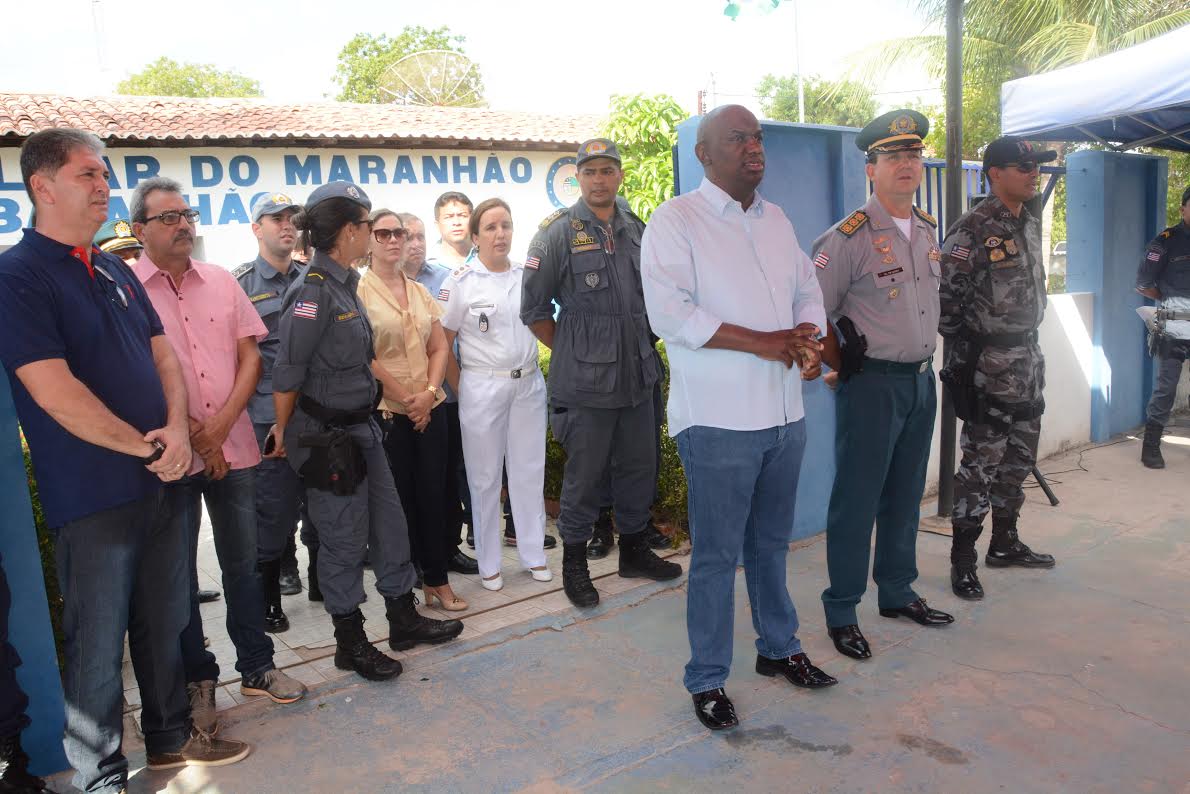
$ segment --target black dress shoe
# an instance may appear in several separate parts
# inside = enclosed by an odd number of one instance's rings
[[[469,548],[473,550],[476,548],[474,534],[474,529],[468,524],[468,529],[466,535],[466,542]]]
[[[784,659],[771,659],[758,655],[755,668],[757,673],[769,677],[781,675],[796,686],[813,689],[828,687],[837,684],[837,680],[812,664],[805,653],[800,653]]]
[[[924,599],[919,598],[903,607],[888,609],[882,607],[879,611],[880,615],[884,617],[896,618],[902,616],[907,617],[922,625],[931,626],[950,624],[954,622],[953,616],[941,611],[929,608]]]
[[[872,654],[868,642],[856,624],[828,628],[828,633],[838,651],[845,656],[861,660],[871,658]]]
[[[981,600],[984,596],[984,592],[973,565],[951,565],[951,576],[952,590],[955,595],[966,600]]]
[[[552,549],[556,547],[557,543],[557,539],[549,534],[544,535],[543,549]]]
[[[450,558],[447,565],[448,570],[462,574],[477,574],[479,569],[477,561],[460,551],[457,550]]]
[[[1005,567],[1016,566],[1030,568],[1052,568],[1056,564],[1053,555],[1033,552],[1029,547],[1018,540],[1014,540],[1011,545],[998,549],[994,547],[990,547],[985,558],[986,564],[991,567]]]
[[[739,722],[732,701],[728,698],[724,689],[720,688],[697,694],[692,696],[695,712],[702,724],[712,731],[721,730],[738,726]]]
[[[214,590],[205,590],[201,589],[197,591],[197,598],[200,603],[208,603],[216,601],[221,597],[220,591]]]
[[[279,575],[279,591],[281,595],[292,595],[300,593],[302,589],[300,578],[298,571],[296,568],[290,569],[282,568]]]
[[[279,605],[269,605],[266,608],[265,621],[266,632],[275,634],[287,631],[291,627],[287,617]]]

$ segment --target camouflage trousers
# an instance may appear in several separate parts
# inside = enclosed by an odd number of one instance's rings
[[[1040,432],[1041,418],[1020,421],[1007,421],[989,424],[965,422],[960,439],[962,461],[955,478],[954,490],[952,562],[975,562],[976,554],[974,546],[980,535],[984,518],[989,511],[993,512],[994,535],[998,526],[1015,529],[1017,518],[1024,501],[1023,482],[1035,465]]]

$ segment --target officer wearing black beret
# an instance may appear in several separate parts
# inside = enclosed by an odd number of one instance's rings
[[[911,586],[917,577],[916,538],[936,409],[936,383],[932,365],[939,314],[940,255],[934,218],[912,204],[923,175],[922,152],[929,119],[914,110],[900,109],[880,116],[860,131],[855,143],[867,156],[866,173],[874,188],[869,201],[823,234],[813,243],[814,261],[830,326],[821,357],[840,374],[837,395],[836,475],[829,504],[827,531],[827,557],[830,585],[822,595],[829,634],[840,653],[860,660],[872,653],[858,625],[857,608],[867,583],[873,525],[877,526],[873,572],[881,616],[895,618],[903,616],[927,626],[951,624],[951,615],[928,607]]]

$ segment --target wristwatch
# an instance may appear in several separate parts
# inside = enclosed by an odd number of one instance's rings
[[[143,464],[147,466],[155,462],[161,458],[165,451],[165,446],[158,441],[155,440],[151,442],[154,447],[154,451],[149,455],[141,458]]]
[[[440,386],[430,385],[426,389],[437,399],[444,396],[444,393]]]

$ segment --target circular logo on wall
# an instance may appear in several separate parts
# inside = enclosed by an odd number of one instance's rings
[[[578,198],[580,194],[576,173],[576,158],[571,156],[561,158],[552,164],[547,173],[546,180],[546,192],[551,202],[559,209],[570,207]]]

